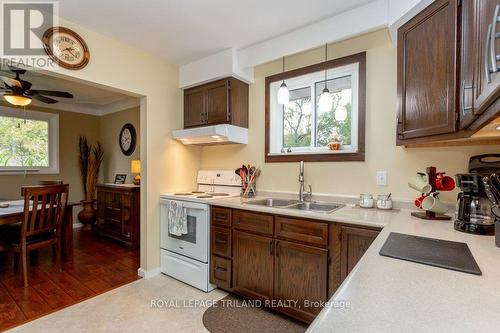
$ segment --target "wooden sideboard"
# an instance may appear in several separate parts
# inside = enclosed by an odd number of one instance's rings
[[[123,243],[129,247],[138,248],[140,239],[139,235],[140,231],[140,186],[128,184],[121,185],[113,184],[101,184],[97,186],[97,197],[98,219],[94,226],[94,230],[97,234],[112,238]]]

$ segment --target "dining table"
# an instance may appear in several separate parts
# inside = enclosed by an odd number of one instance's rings
[[[78,202],[68,202],[65,210],[64,217],[61,228],[61,247],[62,261],[67,262],[73,260],[73,207],[80,205],[82,204]],[[17,223],[22,221],[24,216],[24,200],[14,200],[12,201],[0,201],[0,206],[6,204],[4,208],[0,208],[0,226]]]

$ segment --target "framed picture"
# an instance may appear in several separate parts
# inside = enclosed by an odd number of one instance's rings
[[[125,184],[126,176],[128,175],[124,174],[116,174],[115,177],[114,184]]]

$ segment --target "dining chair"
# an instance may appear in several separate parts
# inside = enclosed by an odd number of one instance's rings
[[[26,186],[22,188],[24,199],[24,213],[20,228],[13,228],[6,232],[0,234],[0,248],[19,254],[22,266],[24,288],[28,286],[28,252],[47,247],[52,247],[58,267],[62,270],[61,261],[61,224],[63,223],[64,215],[68,200],[69,187],[68,183],[63,185]]]

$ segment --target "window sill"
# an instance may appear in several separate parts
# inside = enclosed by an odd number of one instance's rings
[[[307,162],[312,162],[353,161],[365,161],[365,153],[360,151],[355,152],[343,151],[332,151],[327,153],[323,152],[310,152],[306,153],[300,152],[284,153],[286,154],[276,153],[272,153],[266,154],[265,159],[265,163],[284,162],[298,162],[302,161]]]
[[[359,151],[350,149],[340,150],[330,150],[326,149],[324,150],[309,150],[295,151],[284,153],[278,152],[280,153],[274,153],[274,152],[267,154],[270,156],[279,156],[298,155],[314,155],[341,154],[351,154],[356,153]]]
[[[0,168],[0,176],[5,175],[47,175],[58,174],[61,172],[58,170],[43,169],[39,170],[1,170]]]

